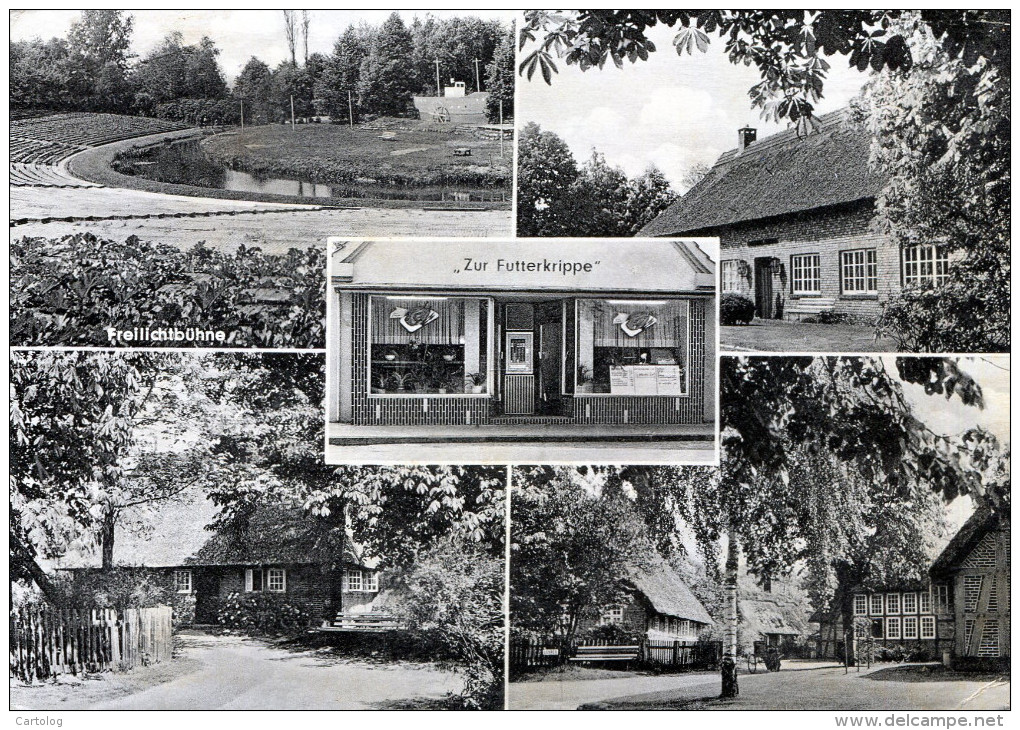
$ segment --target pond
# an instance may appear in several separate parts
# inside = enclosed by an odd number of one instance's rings
[[[457,189],[438,186],[421,186],[417,187],[370,184],[328,184],[258,175],[231,169],[207,157],[196,140],[148,148],[120,156],[114,163],[114,169],[124,174],[133,175],[164,183],[188,185],[241,192],[315,199],[319,201],[334,199],[372,199],[405,200],[428,202],[509,202],[511,196],[504,190]]]

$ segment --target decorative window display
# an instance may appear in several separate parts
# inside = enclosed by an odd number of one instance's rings
[[[685,396],[689,394],[688,372],[689,352],[689,301],[598,300],[577,300],[577,360],[576,393],[600,393],[616,395]]]
[[[372,393],[390,395],[436,394],[483,394],[487,392],[485,375],[488,346],[488,300],[471,298],[374,296],[371,300],[370,361],[369,375]]]

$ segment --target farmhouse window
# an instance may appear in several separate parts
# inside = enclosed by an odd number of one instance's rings
[[[860,616],[867,615],[867,596],[864,594],[855,594],[854,598],[853,611],[854,615]]]
[[[690,310],[689,301],[606,300],[577,300],[576,313],[577,349],[578,366],[575,375],[575,392],[621,395],[652,395],[689,396],[688,379]]]
[[[817,253],[791,256],[792,286],[792,294],[820,294],[820,256]]]
[[[260,569],[252,569],[250,568],[245,570],[245,592],[259,592],[263,590],[263,571]]]
[[[841,283],[843,294],[877,294],[878,285],[877,260],[877,249],[857,249],[859,250],[842,251],[841,256]]]
[[[918,616],[907,616],[903,618],[903,639],[918,639]]]
[[[286,592],[286,573],[284,568],[271,568],[267,570],[266,579],[266,589],[271,592]]]
[[[918,612],[917,601],[917,594],[912,592],[902,594],[902,614],[915,614]]]
[[[886,621],[886,638],[891,639],[901,639],[901,619],[897,617],[889,617]]]
[[[346,579],[346,589],[349,591],[364,591],[363,573],[359,570],[348,570],[345,575]]]
[[[372,572],[364,572],[364,578],[365,590],[369,592],[378,592],[379,589],[378,584],[378,573]]]
[[[890,593],[886,595],[886,610],[888,614],[900,614],[900,593]]]
[[[622,624],[624,616],[624,609],[622,605],[614,605],[607,608],[603,614],[601,624]]]
[[[919,602],[919,609],[920,613],[932,613],[932,599],[930,591],[923,591],[918,594]]]
[[[934,616],[920,616],[920,639],[934,639],[936,635],[936,621]]]
[[[884,615],[884,603],[882,594],[872,594],[870,597],[870,615]]]
[[[739,292],[746,291],[749,287],[749,280],[750,268],[747,263],[739,259],[727,260],[721,262],[721,286],[723,292]]]
[[[175,587],[177,593],[186,594],[190,594],[192,591],[192,570],[176,570],[174,575]]]
[[[933,595],[936,613],[949,613],[950,607],[948,585],[944,584],[933,585]]]
[[[370,392],[380,395],[449,394],[475,394],[488,392],[486,377],[489,348],[489,301],[477,298],[372,296],[370,304],[370,365],[368,375]]]
[[[921,245],[904,248],[902,252],[903,278],[904,286],[930,284],[941,285],[949,279],[949,255],[945,248],[932,245]]]

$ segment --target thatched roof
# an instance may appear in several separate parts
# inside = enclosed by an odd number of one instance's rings
[[[216,531],[197,552],[184,562],[189,565],[261,565],[284,564],[315,564],[335,561],[338,555],[341,561],[367,567],[375,567],[362,555],[362,551],[347,535],[335,540],[331,534],[314,529],[305,513],[300,508],[283,505],[267,505],[259,507],[249,519],[246,528],[240,533]]]
[[[869,168],[870,136],[865,126],[853,120],[849,108],[818,117],[820,126],[816,133],[801,137],[792,129],[753,142],[743,150],[730,150],[721,156],[707,175],[680,199],[647,225],[638,235],[644,236],[663,236],[705,234],[710,228],[796,213],[819,208],[875,198],[884,186],[885,178]]]
[[[151,528],[143,534],[134,534],[118,529],[114,562],[121,567],[167,568],[180,566],[313,564],[333,561],[338,553],[343,562],[375,570],[379,561],[364,555],[364,551],[347,536],[338,545],[324,543],[322,533],[313,529],[309,519],[300,508],[281,505],[265,505],[258,507],[242,532],[209,531],[206,527],[215,515],[215,507],[203,496],[180,505],[174,505],[161,511]],[[66,556],[56,567],[70,569],[100,567],[99,555],[91,553]]]
[[[703,606],[676,571],[663,561],[656,561],[652,567],[634,571],[629,581],[648,601],[656,612],[665,615],[711,625],[713,621]]]
[[[986,507],[977,509],[953,537],[933,563],[929,572],[933,578],[944,578],[953,572],[988,532],[997,529],[1000,523],[1000,515]]]
[[[766,597],[740,600],[739,605],[742,625],[745,631],[753,634],[764,635],[768,634],[797,635],[806,634],[808,630],[809,606],[802,606],[792,601]]]

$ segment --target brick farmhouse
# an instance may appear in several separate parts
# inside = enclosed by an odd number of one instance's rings
[[[883,302],[906,286],[928,282],[941,283],[947,275],[949,262],[946,252],[932,245],[901,249],[893,240],[873,230],[877,199],[886,181],[869,166],[870,134],[848,108],[819,117],[818,132],[801,137],[792,129],[758,140],[752,127],[738,130],[739,147],[723,153],[705,177],[639,233],[643,236],[718,236],[720,240],[720,294],[735,292],[753,299],[759,319],[794,319],[806,314],[830,311],[872,323],[881,312]]]

